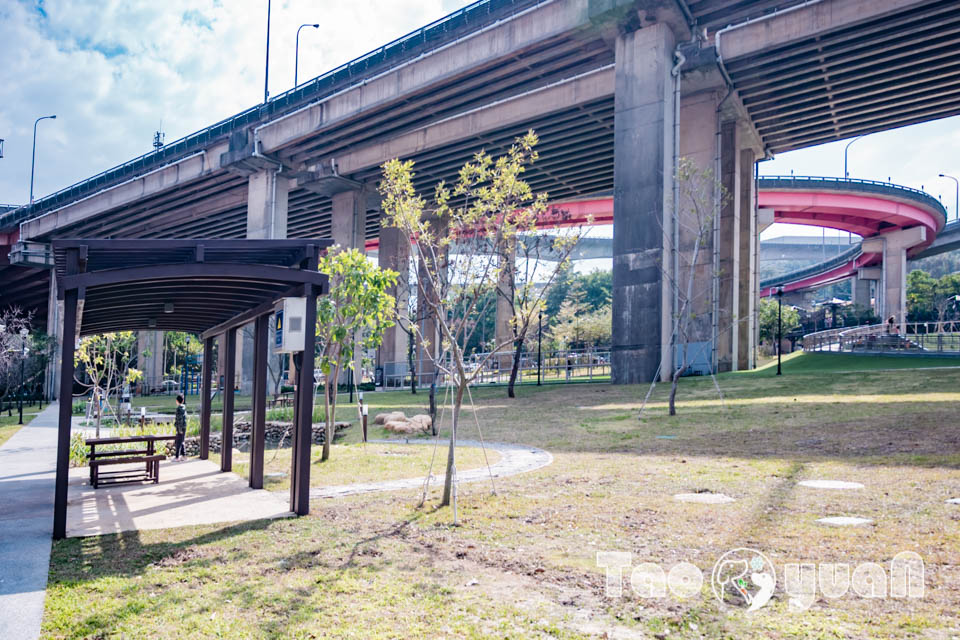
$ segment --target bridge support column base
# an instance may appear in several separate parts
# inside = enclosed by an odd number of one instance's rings
[[[667,25],[660,23],[619,36],[616,42],[615,112],[614,119],[614,192],[611,379],[618,384],[649,382],[658,374],[668,380],[672,367],[670,348],[672,290],[661,269],[671,272],[673,262],[671,201],[673,180],[674,116],[673,80],[670,75],[675,38]]]
[[[408,317],[409,271],[410,244],[401,231],[394,227],[381,227],[379,234],[378,261],[380,268],[396,270],[399,274],[397,283],[390,292],[396,300],[396,307],[401,319],[399,323],[385,330],[381,345],[378,351],[378,366],[383,367],[386,376],[393,374],[390,368],[393,363],[407,362],[409,338],[407,331],[409,321]]]

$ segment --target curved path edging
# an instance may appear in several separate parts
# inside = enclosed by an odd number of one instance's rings
[[[535,447],[504,443],[486,442],[485,447],[500,454],[500,460],[490,466],[489,470],[484,466],[457,473],[459,483],[489,481],[491,473],[494,478],[506,477],[536,470],[547,466],[553,462],[553,457],[549,452]],[[334,498],[367,493],[412,489],[420,489],[423,485],[425,476],[395,480],[367,483],[359,483],[310,488],[310,498]],[[434,446],[435,440],[418,440],[378,439],[367,441],[376,444],[403,444],[427,446]],[[457,446],[481,447],[481,442],[472,440],[459,440]],[[444,481],[444,475],[433,473],[431,477],[431,484]],[[450,440],[444,439],[437,444],[439,450],[444,451]],[[438,452],[439,467],[443,468],[445,457]]]

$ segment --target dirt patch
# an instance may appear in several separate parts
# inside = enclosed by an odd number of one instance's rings
[[[161,559],[153,564],[153,566],[167,568],[181,565],[191,561],[207,557],[210,555],[209,550],[194,545],[179,549],[172,554]]]

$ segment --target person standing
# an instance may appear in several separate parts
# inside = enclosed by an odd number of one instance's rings
[[[186,410],[184,398],[183,394],[177,394],[176,399],[177,406],[176,409],[174,427],[175,425],[175,461],[182,461],[186,459],[184,442],[186,429]]]

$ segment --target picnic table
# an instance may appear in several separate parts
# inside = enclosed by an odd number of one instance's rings
[[[293,406],[294,394],[287,392],[285,392],[273,398],[273,407],[284,407]]]
[[[85,443],[89,447],[90,481],[95,489],[102,485],[120,484],[147,481],[152,481],[155,485],[159,480],[159,461],[167,459],[165,455],[156,453],[156,442],[176,439],[176,435],[140,435],[136,436],[93,438],[86,439]],[[114,471],[101,471],[101,467],[106,466],[131,463],[144,463],[144,469],[125,469]],[[144,446],[131,449],[115,450],[96,452],[97,445],[140,444]]]

